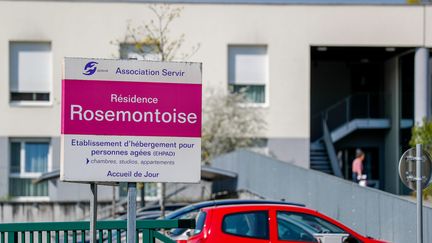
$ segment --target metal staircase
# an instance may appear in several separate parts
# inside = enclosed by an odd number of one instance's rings
[[[312,144],[311,143],[310,152],[310,168],[316,170],[329,174],[333,174],[329,159],[328,154],[324,145],[322,141],[320,141],[320,142]]]
[[[351,134],[355,131],[363,129],[387,129],[391,126],[390,121],[384,114],[384,103],[385,97],[381,94],[358,94],[347,97],[312,117],[311,126],[310,166],[310,168],[319,171],[341,177],[342,175],[340,164],[335,152],[334,143]]]

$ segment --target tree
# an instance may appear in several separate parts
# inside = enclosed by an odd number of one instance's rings
[[[210,92],[206,99],[203,116],[202,149],[202,159],[207,162],[215,156],[241,148],[252,145],[254,138],[250,135],[259,133],[265,126],[265,122],[260,110],[242,105],[246,100],[243,92],[232,94]],[[154,18],[149,21],[137,26],[128,21],[125,37],[112,42],[120,47],[120,52],[124,50],[132,52],[145,59],[164,61],[186,61],[195,54],[200,47],[198,44],[193,45],[189,51],[183,52],[185,41],[185,34],[176,37],[172,37],[170,32],[171,24],[181,16],[182,8],[174,7],[168,4],[149,6],[149,10],[153,14]],[[162,182],[161,203],[162,217],[164,215],[165,186]]]
[[[170,33],[170,27],[174,20],[180,17],[183,8],[176,7],[166,4],[160,5],[150,5],[148,10],[153,14],[153,18],[148,22],[141,25],[135,26],[128,20],[125,37],[112,42],[120,47],[120,57],[127,58],[130,56],[126,55],[122,55],[124,51],[133,53],[137,55],[133,58],[146,59],[150,59],[156,61],[186,60],[192,56],[199,48],[199,44],[192,47],[188,54],[183,53],[179,53],[185,41],[185,35],[183,34],[175,38],[171,38]],[[165,217],[165,207],[166,187],[165,183],[161,183],[161,197],[160,201],[161,211],[161,216]],[[144,190],[145,186],[143,182],[138,185],[141,189],[141,205],[144,205]]]
[[[245,148],[253,146],[256,140],[256,135],[261,133],[266,127],[263,111],[255,107],[248,105],[244,90],[238,93],[223,93],[212,90],[206,96],[206,103],[203,109],[202,151],[202,159],[204,163],[210,163],[211,159],[219,155],[233,151],[240,148]]]
[[[124,37],[113,42],[113,44],[118,45],[121,50],[122,45],[133,45],[133,50],[128,50],[142,55],[146,60],[145,56],[150,54],[151,58],[150,59],[162,61],[171,61],[175,60],[180,61],[186,61],[195,54],[200,47],[199,44],[194,44],[188,52],[181,52],[183,46],[185,42],[185,34],[175,37],[171,37],[170,30],[173,21],[180,17],[183,8],[179,7],[172,7],[172,5],[166,4],[161,4],[159,5],[150,5],[148,8],[153,15],[153,19],[136,26],[129,20],[127,24],[126,33]]]
[[[245,90],[235,93],[218,92],[214,90],[210,90],[205,97],[205,106],[203,110],[202,153],[202,159],[207,163],[216,156],[240,148],[250,147],[256,141],[253,135],[259,134],[266,126],[262,110],[246,105],[247,101],[244,94]],[[176,19],[180,18],[183,8],[177,7],[167,4],[160,5],[150,5],[149,10],[153,14],[154,18],[147,22],[137,26],[134,25],[129,21],[127,25],[126,33],[124,37],[113,42],[121,48],[125,44],[134,46],[131,51],[139,54],[145,58],[167,61],[178,60],[185,61],[194,55],[201,46],[198,44],[193,45],[188,52],[181,52],[185,43],[185,34],[175,37],[171,37],[170,31],[171,25]]]
[[[422,1],[420,0],[406,0],[406,3],[409,4],[421,4]]]
[[[424,149],[431,155],[432,153],[432,120],[428,120],[424,119],[422,124],[416,124],[412,129],[412,134],[410,142],[409,141],[410,146],[415,147],[417,143],[418,144],[422,144]],[[428,187],[424,189],[423,194],[426,199],[428,196],[432,196],[432,182]]]

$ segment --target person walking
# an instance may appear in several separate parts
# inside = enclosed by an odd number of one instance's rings
[[[353,160],[352,165],[352,178],[353,182],[358,183],[363,174],[363,163],[365,156],[364,152],[360,149],[356,149],[356,158]]]

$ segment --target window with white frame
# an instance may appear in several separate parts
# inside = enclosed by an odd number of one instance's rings
[[[43,173],[49,171],[50,163],[50,143],[49,139],[10,139],[10,165],[9,188],[9,195],[13,197],[31,197],[48,196],[48,183],[44,182],[37,184],[33,184],[32,180],[38,177]]]
[[[128,43],[124,43],[120,44],[120,58],[123,59],[150,60],[148,61],[160,61],[162,58],[161,54],[157,51],[157,46],[153,45],[140,44]]]
[[[268,80],[268,66],[267,47],[262,45],[252,46],[243,46],[231,45],[228,50],[228,70],[229,92],[235,93],[244,92],[247,100],[251,103],[266,103],[266,87]]]
[[[10,42],[10,71],[10,102],[25,101],[49,101],[50,97],[52,82],[52,62],[51,43],[47,42]]]

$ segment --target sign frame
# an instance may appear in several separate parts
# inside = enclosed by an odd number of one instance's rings
[[[122,182],[169,182],[196,183],[200,181],[201,165],[202,82],[202,64],[187,62],[165,62],[87,58],[65,58],[63,67],[62,96],[61,166],[60,175],[61,181],[88,183],[108,184]]]

